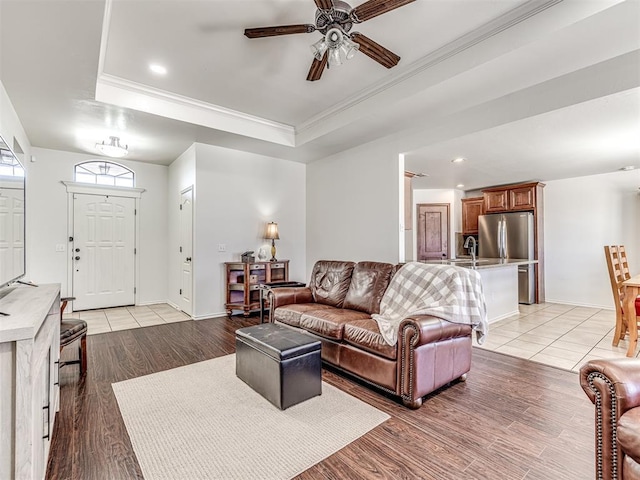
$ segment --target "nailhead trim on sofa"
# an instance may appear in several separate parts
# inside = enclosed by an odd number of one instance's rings
[[[602,398],[601,394],[594,384],[594,379],[599,378],[608,386],[610,395],[611,405],[611,419],[612,443],[612,465],[611,480],[618,480],[617,429],[617,400],[613,383],[604,375],[599,372],[593,372],[588,375],[588,382],[595,395],[595,403],[597,419],[596,420],[596,430],[597,440],[596,444],[597,480],[603,480],[603,450],[602,443],[603,439]]]

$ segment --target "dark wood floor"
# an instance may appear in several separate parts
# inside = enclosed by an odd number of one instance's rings
[[[472,369],[466,382],[455,384],[428,397],[421,409],[415,411],[404,408],[397,402],[329,370],[322,371],[325,381],[388,413],[391,418],[356,441],[300,475],[299,479],[460,479],[501,479],[553,480],[594,478],[593,407],[580,388],[577,374],[474,348]],[[111,387],[112,383],[233,353],[235,329],[257,323],[255,318],[235,318],[184,322],[95,335],[88,338],[88,374],[81,380],[75,366],[67,366],[61,370],[61,406],[55,426],[47,475],[47,479],[126,479],[142,477]],[[74,353],[68,348],[62,353],[65,358]]]

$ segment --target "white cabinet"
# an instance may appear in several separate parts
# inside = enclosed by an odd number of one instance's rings
[[[56,284],[52,285],[10,287],[0,292],[4,297],[0,299],[0,311],[10,315],[0,317],[0,446],[0,479],[34,479],[43,478],[45,474],[51,434],[59,400],[58,374],[60,331],[60,287]]]

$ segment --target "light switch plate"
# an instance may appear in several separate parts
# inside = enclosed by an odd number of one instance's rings
[[[65,250],[65,245],[63,244],[56,244],[55,251],[58,252],[64,252]]]
[[[218,244],[218,251],[221,252],[226,252],[226,244]]]

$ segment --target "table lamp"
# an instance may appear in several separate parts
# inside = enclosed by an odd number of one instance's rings
[[[278,261],[275,256],[276,254],[275,239],[279,239],[278,228],[277,223],[273,222],[268,222],[267,226],[265,238],[272,241],[271,247],[271,251],[272,257],[270,260],[272,262]]]

